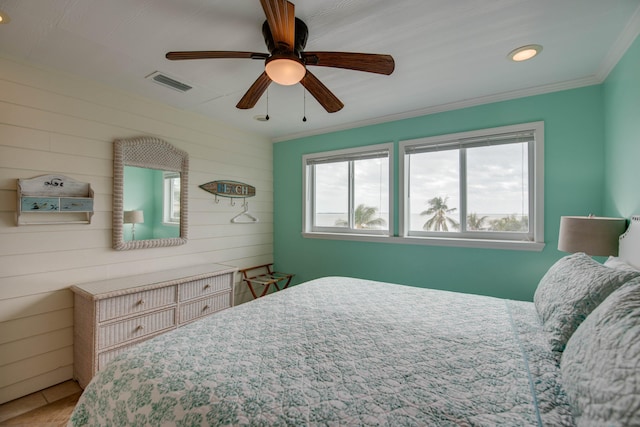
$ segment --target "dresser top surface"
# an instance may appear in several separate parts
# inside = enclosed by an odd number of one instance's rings
[[[74,292],[81,294],[92,299],[99,299],[111,297],[123,293],[133,292],[140,288],[150,289],[203,278],[211,276],[237,272],[237,268],[232,266],[217,264],[205,264],[166,270],[156,271],[154,272],[113,278],[85,283],[72,285],[70,289]]]

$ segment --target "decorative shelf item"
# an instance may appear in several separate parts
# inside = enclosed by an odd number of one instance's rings
[[[256,196],[256,188],[250,185],[235,181],[223,180],[219,180],[206,183],[199,186],[199,187],[215,196],[216,204],[218,201],[217,196],[231,198],[244,198]]]
[[[94,193],[89,183],[80,182],[63,175],[44,175],[33,178],[17,180],[17,225],[52,224],[68,224],[77,223],[90,224],[93,211]]]
[[[206,183],[199,186],[199,187],[215,196],[215,203],[219,203],[218,196],[230,198],[230,205],[235,206],[234,198],[243,198],[243,211],[231,219],[231,223],[238,223],[242,224],[247,223],[255,223],[259,222],[258,218],[249,213],[248,203],[245,198],[256,196],[256,189],[251,185],[235,181],[223,180],[219,180]]]

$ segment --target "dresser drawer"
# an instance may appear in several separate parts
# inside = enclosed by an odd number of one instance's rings
[[[98,353],[97,370],[104,368],[106,364],[120,354],[135,346],[140,344],[148,339],[152,338],[157,335],[160,335],[164,332],[160,331],[160,332],[154,334],[150,334],[149,337],[145,336],[146,339],[141,342],[137,341],[104,351]]]
[[[118,296],[100,300],[98,304],[98,310],[99,314],[98,319],[101,322],[123,317],[152,309],[169,305],[176,302],[176,291],[177,285]]]
[[[98,363],[97,370],[103,369],[107,363],[113,359],[120,354],[139,343],[133,343],[133,344],[121,346],[111,350],[109,350],[99,353],[98,358]]]
[[[233,284],[233,273],[229,273],[205,278],[185,283],[180,285],[179,296],[180,301],[184,301],[217,293],[222,291],[231,289]]]
[[[224,292],[213,296],[187,303],[181,306],[179,313],[179,324],[185,323],[230,307],[231,305],[231,292]]]
[[[105,325],[99,327],[98,338],[98,348],[99,350],[130,341],[141,339],[162,330],[175,328],[176,324],[176,311],[174,307],[166,310],[160,311],[137,317]]]

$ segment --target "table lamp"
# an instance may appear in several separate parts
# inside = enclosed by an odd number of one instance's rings
[[[135,224],[144,222],[144,216],[142,210],[132,210],[130,211],[124,211],[123,223],[128,224],[132,224],[132,240],[135,240]]]

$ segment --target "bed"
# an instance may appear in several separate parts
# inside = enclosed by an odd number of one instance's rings
[[[342,277],[329,277],[313,280],[228,310],[146,342],[117,357],[90,381],[75,409],[68,425],[370,425],[505,426],[640,425],[640,273],[630,251],[636,252],[637,242],[628,236],[632,228],[640,236],[640,218],[635,216],[621,246],[620,256],[600,264],[584,254],[570,254],[553,265],[541,280],[532,303]]]

